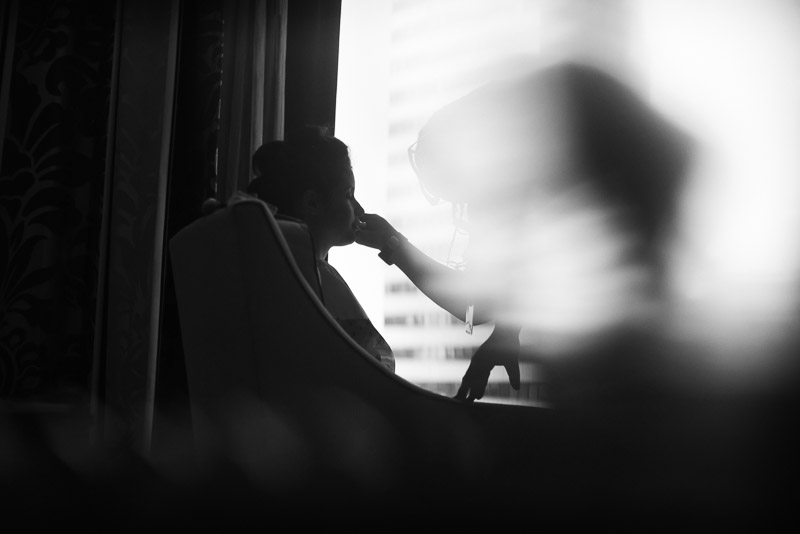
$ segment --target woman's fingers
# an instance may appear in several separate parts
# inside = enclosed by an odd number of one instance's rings
[[[520,389],[520,380],[521,382],[519,362],[515,361],[505,364],[504,366],[508,375],[510,384],[513,389],[518,390]]]
[[[375,231],[389,231],[394,232],[393,227],[382,217],[376,214],[365,213],[360,216],[361,221],[365,223],[367,229]]]

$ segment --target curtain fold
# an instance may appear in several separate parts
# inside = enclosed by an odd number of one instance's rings
[[[265,141],[282,138],[284,122],[285,68],[288,0],[243,0],[235,2],[225,2],[224,29],[225,38],[220,113],[219,158],[218,163],[219,175],[216,194],[217,200],[224,201],[236,191],[246,187],[251,177],[251,154]]]
[[[264,80],[264,101],[261,142],[282,139],[284,134],[285,112],[285,71],[287,47],[287,17],[288,9],[287,0],[270,0],[267,6],[267,41],[265,45],[265,55],[263,64]]]
[[[289,4],[287,30],[285,128],[289,131],[309,124],[327,126],[334,134],[337,84],[341,6],[341,0],[294,0]]]
[[[160,320],[163,286],[166,214],[168,207],[169,163],[172,152],[175,95],[179,42],[179,0],[164,2],[156,0],[132,1],[122,0],[116,82],[110,147],[107,206],[104,224],[108,226],[106,257],[101,259],[105,267],[104,304],[96,324],[103,330],[104,340],[95,364],[101,367],[100,397],[103,402],[100,437],[107,443],[122,442],[145,454],[149,452],[153,420],[156,371],[160,337]]]
[[[181,4],[180,29],[180,55],[177,68],[177,84],[169,175],[168,207],[166,221],[165,239],[166,243],[185,226],[202,216],[202,203],[214,195],[217,179],[216,155],[218,144],[219,116],[223,43],[223,0],[193,0]],[[191,419],[181,332],[176,302],[170,254],[166,253],[164,260],[156,386],[151,449],[151,455],[160,456],[177,447],[187,451],[191,446]]]
[[[18,0],[12,0],[0,6],[0,123],[0,163],[3,159],[3,150],[5,142],[6,127],[8,116],[8,108],[10,96],[11,74],[14,61],[14,54],[16,31],[16,23],[18,15]]]

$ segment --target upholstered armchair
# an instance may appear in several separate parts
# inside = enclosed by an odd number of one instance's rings
[[[410,492],[418,496],[432,492],[444,500],[488,486],[495,498],[497,489],[527,498],[533,488],[544,487],[545,451],[553,451],[552,413],[542,408],[484,403],[463,403],[418,387],[388,370],[350,338],[327,311],[321,299],[310,237],[303,223],[277,220],[266,204],[254,198],[240,198],[184,228],[170,241],[170,247],[186,363],[196,449],[204,466],[234,465],[257,488],[275,496],[329,490],[335,502],[356,498],[366,504]]]

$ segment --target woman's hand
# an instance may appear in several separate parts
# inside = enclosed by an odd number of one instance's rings
[[[518,391],[520,387],[519,348],[519,329],[511,328],[501,328],[496,325],[494,330],[488,339],[477,349],[463,378],[462,383],[455,397],[458,400],[473,401],[483,397],[491,370],[496,366],[501,365],[506,369],[511,387]]]
[[[399,234],[392,225],[379,215],[375,214],[362,214],[359,218],[362,222],[356,233],[356,243],[372,248],[382,249],[385,245],[390,237]]]

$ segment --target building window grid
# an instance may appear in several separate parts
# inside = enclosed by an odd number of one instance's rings
[[[385,326],[391,326],[406,325],[412,327],[443,327],[456,326],[463,327],[464,322],[451,314],[443,312],[419,313],[421,312],[401,313],[391,313],[385,315],[384,322]]]

